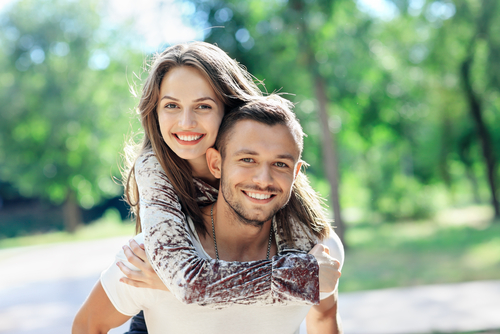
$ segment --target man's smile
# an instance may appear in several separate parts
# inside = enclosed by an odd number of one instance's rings
[[[270,202],[276,195],[277,194],[267,193],[262,193],[251,191],[246,191],[242,190],[242,191],[246,196],[248,198],[253,202],[256,203],[264,204]]]

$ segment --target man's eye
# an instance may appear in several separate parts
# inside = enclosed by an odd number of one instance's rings
[[[282,168],[287,167],[287,164],[282,162],[277,162],[274,164],[278,167]]]
[[[244,161],[242,162],[246,162],[250,163],[254,161],[252,158],[244,158],[240,160]]]

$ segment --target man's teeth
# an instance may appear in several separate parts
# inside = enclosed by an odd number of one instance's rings
[[[248,192],[247,191],[247,195],[250,197],[257,199],[267,199],[271,197],[271,194],[252,193]]]
[[[199,139],[203,136],[201,135],[196,135],[198,136],[191,135],[187,136],[183,135],[177,135],[178,138],[183,141],[194,141]]]

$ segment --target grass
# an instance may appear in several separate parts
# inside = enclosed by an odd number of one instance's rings
[[[350,247],[346,252],[346,258],[340,286],[341,292],[397,287],[413,286],[427,284],[452,283],[479,280],[500,279],[500,221],[479,224],[475,226],[442,224],[430,221],[421,222],[390,223],[377,225],[361,224],[349,227],[346,237],[347,242]]]
[[[135,224],[130,221],[122,221],[119,216],[119,212],[112,210],[108,210],[101,219],[95,221],[88,225],[83,225],[74,233],[70,233],[62,231],[37,234],[30,235],[11,238],[0,239],[0,249],[47,244],[65,242],[92,240],[125,235],[134,236]]]

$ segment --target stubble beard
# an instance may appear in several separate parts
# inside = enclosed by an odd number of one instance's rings
[[[241,204],[234,200],[230,187],[226,181],[224,177],[223,173],[221,173],[221,192],[224,199],[230,208],[233,215],[237,220],[246,225],[250,225],[262,228],[263,224],[273,218],[276,213],[281,207],[276,207],[271,210],[270,214],[266,218],[262,219],[252,219],[248,217],[249,215],[242,206]]]

